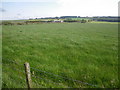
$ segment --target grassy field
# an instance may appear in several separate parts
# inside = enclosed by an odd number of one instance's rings
[[[23,88],[27,87],[25,79],[24,68],[24,64],[25,62],[29,62],[31,67],[31,72],[35,71],[34,72],[34,75],[38,77],[32,77],[32,82],[33,86],[32,87],[38,88],[42,88],[47,87],[45,88],[75,87],[90,88],[94,88],[94,87],[90,85],[86,85],[85,83],[80,83],[70,80],[64,79],[67,78],[71,78],[77,80],[95,85],[96,85],[97,88],[113,88],[118,87],[118,31],[118,26],[117,24],[101,23],[84,23],[86,24],[78,23],[47,23],[43,24],[20,25],[7,26],[3,26],[2,37],[2,54],[3,61],[2,59],[3,65],[2,63],[3,71],[2,75],[3,81],[3,88]],[[50,74],[49,73],[52,73],[60,76],[65,77],[65,78],[57,77],[54,76]],[[48,73],[44,73],[42,72],[43,71],[50,72]],[[36,78],[40,77],[44,79]],[[60,83],[57,86],[56,83]],[[43,70],[41,71],[37,71],[39,70]],[[36,70],[33,69],[35,68]]]

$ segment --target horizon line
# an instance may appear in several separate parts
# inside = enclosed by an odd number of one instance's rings
[[[64,17],[62,16],[48,16],[46,17],[35,17],[31,18],[30,16],[30,18],[26,18],[14,19],[0,19],[1,20],[21,20],[34,19],[39,18],[37,19],[41,19],[44,18],[42,19],[46,18],[50,18],[59,17]],[[120,16],[77,16],[77,18],[88,17],[118,17],[119,19]],[[70,16],[74,16],[76,15],[72,15]],[[67,14],[66,16],[68,16]]]

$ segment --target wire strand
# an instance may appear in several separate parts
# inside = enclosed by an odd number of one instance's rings
[[[57,83],[54,82],[49,80],[49,79],[42,78],[34,75],[31,76],[37,78],[47,81],[48,82],[49,82],[53,83],[57,85],[64,86],[63,84]],[[72,87],[67,87],[70,88]]]
[[[63,78],[69,80],[71,80],[75,82],[81,83],[87,85],[94,86],[92,87],[97,87],[99,86],[88,83],[77,80],[73,80],[75,79],[68,78],[58,75],[45,71],[40,70],[32,67],[29,67],[32,69],[46,73],[47,73],[54,76]]]

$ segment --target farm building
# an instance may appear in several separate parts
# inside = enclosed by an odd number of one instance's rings
[[[62,23],[64,21],[62,20],[55,20],[52,22],[58,22]]]

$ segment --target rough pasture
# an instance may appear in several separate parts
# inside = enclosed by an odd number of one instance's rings
[[[3,28],[3,44],[2,48],[3,58],[3,83],[4,81],[3,87],[5,88],[9,87],[24,88],[26,87],[25,79],[25,75],[24,74],[17,71],[15,70],[17,69],[23,71],[23,65],[25,62],[29,62],[31,66],[41,70],[56,74],[67,78],[70,78],[78,80],[102,87],[109,88],[117,88],[119,84],[118,81],[118,29],[118,25],[116,24],[102,23],[84,23],[86,24],[78,23],[45,23],[43,24],[39,24],[17,25],[12,25],[14,26],[4,25]],[[73,82],[67,81],[69,80],[59,78],[59,79],[47,74],[43,74],[42,72],[35,72],[35,75],[46,79],[57,83],[58,82],[64,86],[55,85],[55,84],[47,82],[43,80],[35,78],[31,78],[33,79],[33,85],[35,88],[42,87],[54,88],[63,87],[63,88],[68,87],[84,87],[88,88],[92,86],[80,84]],[[19,65],[9,61],[9,59],[14,61],[15,62],[19,62]]]

